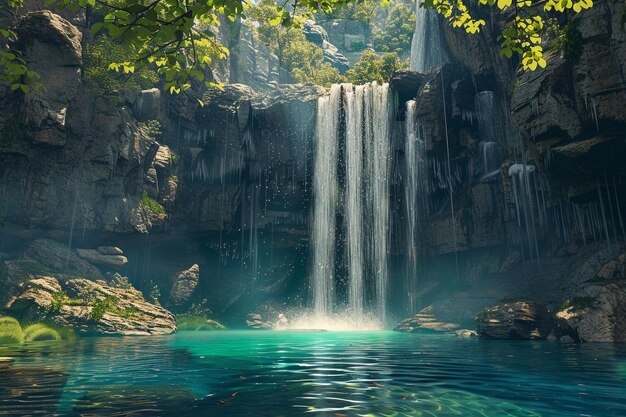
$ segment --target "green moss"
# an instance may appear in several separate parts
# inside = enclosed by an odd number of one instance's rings
[[[149,197],[147,193],[147,191],[144,191],[141,198],[141,203],[144,208],[156,214],[166,214],[164,207],[155,200]]]
[[[46,341],[58,341],[62,340],[61,334],[54,329],[44,324],[33,324],[24,328],[23,333],[25,342]]]
[[[568,299],[564,301],[558,306],[556,310],[557,312],[565,310],[571,308],[584,308],[589,307],[596,302],[596,298],[587,296],[582,297],[575,297],[571,299]]]

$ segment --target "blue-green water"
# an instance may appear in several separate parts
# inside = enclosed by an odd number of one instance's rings
[[[10,365],[0,363],[0,415],[123,416],[273,416],[453,416],[508,416],[531,417],[582,416],[611,417],[626,416],[626,346],[610,345],[566,346],[551,342],[512,342],[457,338],[453,335],[407,334],[389,332],[323,333],[224,331],[220,332],[185,332],[163,337],[105,338],[80,339],[62,344],[40,344],[19,348],[0,348],[0,356],[14,357]]]

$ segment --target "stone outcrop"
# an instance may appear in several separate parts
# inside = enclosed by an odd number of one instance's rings
[[[544,306],[533,302],[522,301],[518,302],[506,303],[487,308],[481,311],[476,318],[477,324],[477,331],[480,336],[489,339],[520,339],[524,340],[545,339],[550,335],[553,330],[553,323],[552,316]]]
[[[369,26],[364,22],[354,20],[342,19],[329,19],[319,24],[326,34],[326,37],[321,36],[321,40],[325,41],[333,45],[338,51],[349,63],[353,64],[358,61],[364,50],[369,43],[371,34]],[[313,32],[311,37],[319,42],[320,36],[315,33],[319,31],[315,27],[309,32]]]
[[[434,316],[432,307],[427,307],[414,316],[403,320],[399,324],[394,327],[393,331],[405,332],[409,333],[429,330],[439,332],[450,332],[455,331],[461,327],[459,323],[451,323],[440,321]]]
[[[128,263],[128,259],[121,254],[102,254],[99,250],[87,249],[76,249],[77,253],[79,257],[83,259],[92,264],[93,264],[110,268],[120,268]]]
[[[40,277],[24,283],[22,292],[7,304],[8,311],[26,321],[46,321],[82,332],[110,335],[116,334],[131,335],[169,334],[176,330],[176,322],[174,316],[162,307],[147,302],[139,291],[131,287],[127,288],[113,287],[103,280],[94,281],[78,278],[60,282],[55,277]]]
[[[247,315],[246,322],[247,327],[251,329],[258,330],[268,330],[273,328],[273,325],[271,323],[264,321],[260,314],[256,313],[251,313]]]
[[[31,243],[24,252],[23,257],[25,259],[34,261],[38,263],[49,270],[64,271],[64,275],[85,277],[92,278],[98,278],[102,277],[101,272],[87,260],[68,247],[55,241],[47,239],[38,239]]]
[[[194,264],[188,269],[178,272],[173,278],[172,286],[170,292],[170,302],[175,306],[180,306],[186,304],[190,299],[199,282],[200,274],[200,268],[198,264]]]
[[[323,27],[310,20],[305,22],[303,31],[305,36],[308,41],[314,43],[322,49],[324,61],[328,62],[334,67],[338,69],[340,73],[343,73],[350,68],[350,62],[339,50],[339,49],[328,40],[328,35]]]

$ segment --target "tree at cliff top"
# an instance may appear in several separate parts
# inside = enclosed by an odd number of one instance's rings
[[[410,48],[415,26],[415,14],[411,6],[399,3],[391,8],[383,26],[374,26],[373,33],[372,42],[374,50],[381,52],[394,52],[401,53],[409,50]]]
[[[293,79],[298,82],[313,83],[324,86],[329,86],[334,83],[341,82],[342,78],[338,70],[323,60],[323,52],[320,47],[308,41],[300,28],[272,24],[271,19],[279,13],[279,8],[273,0],[263,0],[246,10],[246,15],[251,26],[258,34],[262,42],[266,44],[272,53],[278,57],[280,67],[288,71]],[[296,9],[292,14],[299,16],[307,11]]]
[[[155,65],[166,82],[166,89],[173,93],[190,88],[192,79],[212,83],[205,80],[205,71],[209,71],[215,55],[221,60],[228,55],[228,50],[217,42],[212,29],[218,26],[220,15],[232,21],[245,17],[245,11],[249,4],[248,0],[136,0],[47,0],[51,5],[75,11],[97,5],[107,11],[104,19],[93,26],[93,32],[104,31],[131,52],[132,60],[111,63],[110,68],[128,74],[135,72],[137,68],[148,65]],[[474,0],[480,5],[495,6],[503,13],[512,14],[509,24],[499,36],[503,55],[509,57],[515,52],[521,55],[523,68],[532,70],[547,65],[542,55],[541,36],[544,25],[541,12],[563,13],[570,10],[577,13],[592,6],[592,0],[544,0],[540,3],[535,0]],[[0,82],[10,85],[13,90],[21,89],[27,92],[30,84],[37,81],[37,75],[28,69],[18,52],[11,50],[10,46],[16,35],[5,25],[0,30]],[[355,3],[359,0],[293,0],[288,0],[277,7],[277,14],[267,20],[270,24],[277,25],[299,27],[316,12],[328,14],[337,8]],[[425,0],[423,7],[433,7],[454,26],[463,28],[469,33],[476,33],[486,24],[484,20],[473,18],[463,0]],[[6,0],[9,8],[23,7],[24,0]],[[305,11],[300,14],[292,14],[289,10],[297,9],[294,4]],[[388,0],[382,0],[381,5],[388,4]]]
[[[385,53],[380,56],[370,50],[364,52],[359,61],[355,63],[354,67],[346,72],[345,81],[355,84],[362,84],[374,81],[381,83],[388,82],[394,73],[407,67],[401,63],[397,54],[394,52]]]

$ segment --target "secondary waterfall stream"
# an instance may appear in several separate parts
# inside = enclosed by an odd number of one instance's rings
[[[448,56],[443,43],[439,25],[439,17],[437,13],[434,9],[428,9],[421,7],[420,0],[416,0],[416,4],[415,13],[416,17],[415,26],[415,31],[412,39],[410,61],[410,70],[424,73],[433,68],[439,67],[448,61]]]
[[[356,87],[350,84],[332,85],[329,95],[319,98],[316,131],[316,147],[313,178],[312,275],[311,280],[314,312],[316,317],[327,317],[338,312],[337,306],[347,304],[349,314],[356,322],[364,322],[367,315],[381,322],[386,321],[389,272],[388,268],[390,220],[389,196],[391,156],[391,147],[390,143],[393,102],[388,84],[381,85],[373,83]],[[335,259],[339,244],[344,246],[347,269],[347,301],[339,300],[335,289],[338,285],[336,272],[340,261]],[[336,217],[343,213],[344,224],[339,224]],[[345,240],[338,240],[337,236],[345,236]],[[339,144],[345,144],[342,153]],[[345,176],[339,171],[345,168]]]

